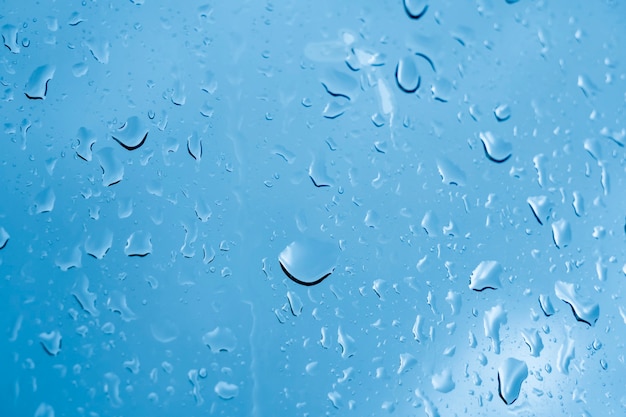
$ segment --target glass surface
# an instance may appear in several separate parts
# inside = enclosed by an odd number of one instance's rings
[[[625,364],[626,322],[626,125],[624,119],[626,96],[626,3],[611,0],[579,1],[480,0],[428,2],[420,0],[370,1],[97,1],[3,0],[0,9],[0,117],[2,122],[0,161],[0,416],[442,416],[626,416]]]

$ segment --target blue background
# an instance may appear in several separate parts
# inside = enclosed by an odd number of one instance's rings
[[[625,157],[626,5],[616,1],[475,1],[430,3],[420,19],[411,19],[401,1],[320,2],[28,1],[5,0],[0,11],[0,28],[5,46],[0,52],[0,247],[0,365],[0,416],[227,416],[534,415],[593,416],[626,415],[624,346],[626,335]],[[294,241],[306,248],[296,267],[334,271],[319,284],[307,287],[291,281],[280,267],[279,256]],[[528,373],[514,402],[508,406],[500,397],[499,382],[510,357],[525,363]],[[496,261],[490,289],[471,290],[469,279],[482,262]],[[400,60],[419,75],[419,88],[411,94],[400,88],[395,75]],[[588,312],[590,324],[578,320],[568,303]],[[550,298],[555,314],[544,315],[539,296]],[[420,9],[425,2],[407,0],[408,7]],[[544,203],[531,208],[532,197],[542,197]]]

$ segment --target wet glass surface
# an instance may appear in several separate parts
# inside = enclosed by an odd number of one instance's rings
[[[620,416],[626,414],[624,345],[626,341],[626,125],[624,119],[626,80],[626,5],[616,1],[533,2],[525,0],[334,2],[221,2],[127,1],[40,2],[8,0],[0,12],[0,118],[0,303],[1,416],[381,416],[536,416]]]

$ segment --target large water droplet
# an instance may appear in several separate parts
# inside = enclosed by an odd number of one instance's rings
[[[313,159],[309,167],[309,176],[313,183],[317,187],[329,187],[334,185],[333,179],[328,175],[324,158],[320,156]]]
[[[39,214],[49,212],[51,212],[54,208],[56,197],[54,192],[51,187],[46,187],[36,195],[34,199],[35,213]]]
[[[146,256],[152,252],[151,234],[147,232],[142,231],[138,231],[132,233],[127,240],[126,245],[124,249],[124,253],[128,256],[137,256],[142,257]]]
[[[51,65],[42,65],[34,70],[29,79],[26,85],[25,94],[29,99],[44,99],[46,96],[48,88],[48,82],[53,78],[55,71],[55,66]]]
[[[445,157],[441,157],[436,160],[438,170],[443,182],[447,184],[463,186],[466,182],[466,175],[460,167]]]
[[[500,366],[498,369],[498,386],[500,398],[508,405],[509,405],[516,401],[520,394],[522,384],[528,375],[528,368],[525,362],[514,358],[507,358]]]
[[[569,304],[575,317],[579,321],[584,322],[591,326],[595,324],[599,317],[599,304],[592,301],[592,300],[583,297],[577,293],[575,285],[573,283],[569,283],[562,281],[557,281],[554,287],[555,293],[557,297],[566,303]]]
[[[145,142],[149,132],[148,128],[144,126],[138,116],[132,116],[114,133],[112,135],[113,139],[128,150],[135,150],[142,146]]]
[[[471,274],[469,288],[476,291],[482,291],[488,288],[492,289],[496,289],[500,288],[500,274],[502,273],[503,269],[497,261],[481,261]]]
[[[300,284],[308,286],[318,284],[327,277],[334,271],[338,253],[338,249],[337,245],[331,242],[323,241],[312,238],[304,237],[289,244],[279,255],[279,261],[282,269],[289,278]]]
[[[483,144],[486,156],[492,161],[498,163],[504,162],[510,158],[512,154],[512,147],[511,143],[499,137],[496,137],[492,132],[486,131],[488,132],[481,132],[479,136]]]
[[[100,40],[95,38],[91,38],[85,42],[95,60],[103,64],[108,64],[109,60],[109,53],[110,43],[105,40]]]
[[[398,86],[406,93],[413,93],[419,88],[421,79],[415,60],[414,56],[408,56],[400,59],[398,62],[395,75]]]
[[[84,246],[86,253],[97,259],[102,259],[106,254],[112,246],[113,238],[113,233],[109,230],[104,230],[104,231],[95,235],[91,234],[87,236]]]
[[[428,9],[428,4],[426,0],[403,0],[404,9],[408,16],[412,19],[418,19],[424,16],[424,15]]]

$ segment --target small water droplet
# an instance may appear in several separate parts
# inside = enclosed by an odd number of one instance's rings
[[[404,9],[408,16],[412,19],[419,19],[424,16],[428,9],[428,4],[426,0],[403,0]]]
[[[115,133],[112,134],[113,139],[119,143],[123,147],[128,150],[135,150],[142,146],[146,140],[149,132],[148,128],[144,126],[139,117],[135,116],[131,116]]]
[[[507,358],[500,366],[498,369],[498,388],[500,398],[508,405],[509,405],[516,401],[520,394],[522,384],[526,379],[528,375],[528,368],[525,362],[514,358]]]
[[[287,276],[294,281],[300,284],[308,286],[318,284],[327,277],[334,271],[338,253],[338,247],[333,243],[312,238],[305,238],[303,237],[289,244],[279,255],[279,261],[282,269]]]
[[[288,303],[289,301],[290,310],[293,315],[297,317],[298,316],[302,313],[303,305],[302,301],[298,294],[292,291],[288,291],[287,293]]]
[[[48,89],[48,82],[53,78],[55,71],[55,66],[51,65],[42,65],[34,70],[29,79],[26,85],[25,94],[27,98],[35,100],[38,99],[45,99]]]
[[[349,335],[343,331],[340,325],[337,332],[337,341],[340,346],[342,351],[341,354],[342,358],[346,358],[350,357],[354,355],[356,350],[356,343],[354,339]]]
[[[77,63],[72,66],[72,73],[74,77],[79,78],[87,74],[89,69],[88,65],[85,63],[80,62],[82,63]]]
[[[485,155],[492,161],[498,163],[503,163],[511,157],[512,153],[512,146],[510,142],[506,141],[500,137],[496,137],[492,132],[486,131],[488,132],[481,132],[479,136],[483,144]]]
[[[54,408],[50,405],[42,402],[42,404],[41,402],[35,411],[34,416],[35,417],[54,417],[55,413]]]
[[[177,323],[168,319],[160,321],[151,323],[150,326],[151,333],[154,339],[161,343],[169,343],[177,339],[180,333]]]
[[[413,93],[420,87],[421,79],[414,56],[408,56],[400,59],[398,62],[395,75],[397,84],[401,90],[407,93]]]

